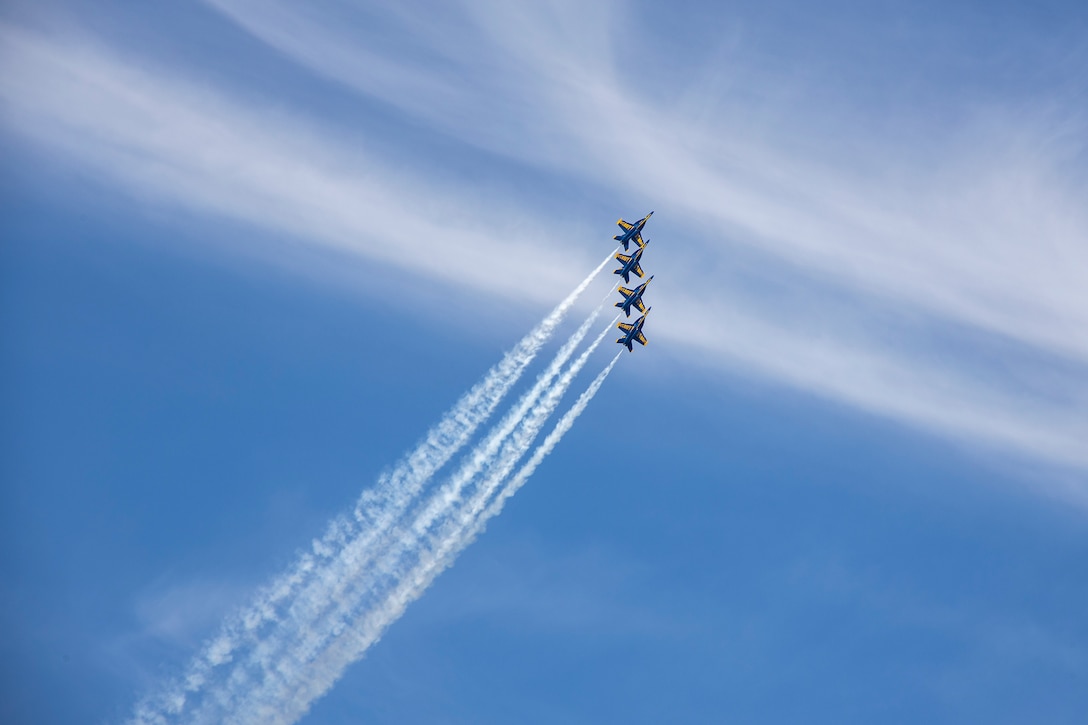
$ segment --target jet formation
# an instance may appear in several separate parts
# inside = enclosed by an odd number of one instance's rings
[[[630,283],[631,273],[641,279],[644,275],[641,265],[641,258],[649,240],[642,237],[641,231],[654,212],[652,211],[642,219],[634,223],[619,219],[616,224],[624,231],[613,238],[622,244],[625,251],[629,251],[629,245],[633,240],[637,247],[631,255],[616,252],[614,258],[621,264],[613,273],[622,276],[625,283]],[[630,318],[632,306],[643,314],[632,323],[618,323],[618,328],[624,333],[616,342],[627,347],[628,351],[633,351],[633,343],[637,342],[645,347],[647,341],[642,329],[650,309],[646,307],[642,300],[645,291],[652,277],[632,290],[619,285],[618,291],[624,299],[614,304]]]

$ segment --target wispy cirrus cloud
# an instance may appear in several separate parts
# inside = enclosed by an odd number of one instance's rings
[[[658,60],[650,49],[633,53],[619,38],[632,24],[608,4],[583,12],[565,2],[513,8],[500,4],[443,5],[430,15],[366,5],[216,2],[211,3],[247,30],[311,70],[411,115],[433,131],[517,161],[525,179],[562,178],[658,208],[650,235],[669,252],[650,250],[660,276],[652,342],[666,340],[715,370],[759,376],[947,436],[1083,469],[1088,463],[1081,441],[1088,438],[1088,298],[1076,270],[1086,268],[1088,220],[1078,203],[1084,180],[1062,170],[1074,144],[1045,141],[1047,126],[986,124],[935,146],[883,147],[879,136],[833,139],[834,154],[791,136],[789,95],[752,90],[767,74],[742,67],[706,70],[664,104],[660,79],[640,85],[638,75]],[[244,221],[275,233],[482,293],[532,304],[548,302],[593,262],[587,244],[577,240],[576,224],[534,212],[512,194],[478,198],[467,188],[393,166],[379,139],[354,136],[279,102],[263,102],[202,81],[201,68],[155,69],[84,39],[35,35],[10,26],[3,29],[5,122],[9,129],[90,166],[130,193]],[[526,258],[533,259],[533,285],[523,284]],[[717,58],[742,59],[727,48]],[[433,254],[438,239],[447,253]]]
[[[561,169],[692,215],[734,244],[745,245],[870,296],[895,302],[1088,360],[1088,299],[1077,271],[1088,265],[1088,249],[1082,242],[1088,219],[1080,200],[1084,186],[1061,172],[1063,163],[1083,150],[1088,113],[1059,109],[1036,115],[998,106],[975,110],[969,133],[929,128],[941,140],[896,147],[865,131],[866,118],[847,119],[854,140],[826,139],[835,155],[809,154],[792,139],[803,135],[803,123],[782,121],[802,112],[818,121],[820,109],[791,107],[757,84],[791,82],[749,69],[738,53],[715,59],[731,78],[725,90],[709,68],[703,81],[687,67],[673,79],[686,102],[668,103],[661,89],[640,84],[652,64],[669,60],[653,53],[656,38],[627,3],[605,3],[587,12],[580,3],[556,2],[513,7],[499,2],[454,4],[438,14],[412,14],[327,3],[315,7],[241,0],[208,0],[245,29],[319,73],[424,118],[438,129],[479,145],[547,167]],[[748,114],[776,119],[770,127],[754,128]],[[696,246],[699,252],[714,250],[714,242]]]
[[[95,169],[106,179],[143,198],[158,199],[284,232],[312,244],[406,268],[440,280],[452,280],[506,294],[519,293],[538,300],[552,300],[578,262],[589,267],[591,254],[575,252],[572,259],[555,258],[541,268],[536,290],[526,290],[509,275],[494,273],[511,267],[511,257],[528,255],[535,248],[516,217],[492,215],[486,226],[473,223],[466,197],[450,189],[429,191],[423,179],[401,180],[401,175],[370,157],[362,146],[270,104],[247,104],[232,100],[228,94],[179,77],[139,69],[139,64],[116,56],[84,38],[48,38],[9,26],[2,29],[4,74],[0,89],[6,103],[5,120],[10,128]],[[462,250],[458,255],[436,253],[438,240]]]

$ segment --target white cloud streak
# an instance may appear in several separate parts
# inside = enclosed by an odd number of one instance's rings
[[[421,179],[408,180],[361,149],[357,139],[335,134],[273,106],[248,106],[196,83],[147,72],[82,38],[55,41],[0,23],[0,59],[6,72],[0,76],[5,126],[81,162],[141,198],[153,198],[256,225],[336,253],[352,255],[410,270],[429,279],[549,305],[593,262],[585,250],[540,254],[524,223],[497,208],[490,216],[476,214],[478,202],[448,189],[431,189]],[[535,285],[527,288],[512,271],[514,259],[542,256]],[[434,254],[436,241],[458,253]]]
[[[418,117],[441,132],[516,158],[545,176],[554,172],[654,202],[657,229],[672,238],[667,255],[659,246],[658,337],[717,370],[763,377],[945,436],[1082,470],[1088,468],[1088,337],[1088,302],[1078,271],[1088,266],[1088,226],[1076,178],[1060,173],[1064,147],[1031,140],[1047,132],[985,124],[975,140],[941,149],[872,147],[873,139],[837,142],[835,159],[782,151],[779,137],[746,122],[729,95],[709,98],[700,85],[686,90],[703,103],[647,103],[636,113],[619,113],[640,92],[607,39],[617,32],[607,4],[586,15],[566,2],[535,6],[451,5],[407,24],[400,10],[364,7],[364,15],[341,15],[342,5],[251,4],[214,2],[241,26],[307,67]],[[422,276],[498,298],[542,302],[555,297],[587,260],[585,246],[564,242],[563,222],[519,211],[507,198],[488,198],[485,209],[463,189],[416,180],[362,149],[366,143],[275,108],[235,98],[170,74],[145,70],[84,40],[54,39],[3,27],[3,118],[10,129],[82,162],[137,194],[240,220],[318,246],[400,267]],[[778,301],[759,286],[761,280],[794,279],[798,298]],[[932,339],[931,328],[953,339],[980,339],[986,347],[956,351]],[[532,257],[540,277],[532,287],[521,283],[521,259]],[[803,115],[756,97],[765,105],[744,111]],[[638,173],[612,173],[621,159],[638,159]],[[552,226],[549,245],[534,245],[536,231]],[[437,237],[453,254],[430,254]],[[739,64],[731,80],[743,87],[745,68]],[[882,153],[882,171],[870,160]]]
[[[954,158],[932,159],[921,149],[891,150],[899,184],[846,157],[832,167],[782,153],[741,125],[740,113],[696,87],[687,92],[714,104],[715,124],[698,123],[687,108],[648,102],[630,106],[645,95],[623,69],[642,69],[609,41],[633,10],[624,3],[605,3],[590,13],[578,2],[521,4],[465,2],[435,18],[327,7],[324,18],[286,2],[258,3],[247,0],[211,0],[214,5],[247,30],[317,72],[420,116],[446,131],[487,148],[623,186],[639,196],[727,227],[735,239],[767,250],[870,295],[886,297],[1066,353],[1088,359],[1088,300],[1076,270],[1088,267],[1088,249],[1081,243],[1088,220],[1076,191],[1064,189],[1053,171],[1064,150],[990,137]],[[379,56],[405,83],[381,83],[363,70],[375,62],[368,37],[395,30],[411,40]],[[497,114],[522,133],[512,138],[481,128],[476,117]],[[415,48],[426,46],[456,73],[440,76],[419,62]],[[638,159],[638,172],[612,177],[620,159]],[[745,83],[743,66],[733,68],[737,83]],[[364,14],[373,21],[363,29]]]

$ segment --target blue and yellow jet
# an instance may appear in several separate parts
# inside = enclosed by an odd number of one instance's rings
[[[651,307],[645,311],[643,315],[632,324],[624,323],[618,323],[618,328],[625,334],[616,340],[616,342],[626,346],[630,353],[633,351],[633,342],[637,342],[645,347],[647,340],[642,331],[643,326]]]
[[[625,298],[622,302],[618,302],[613,306],[621,308],[627,317],[630,317],[632,305],[641,312],[645,313],[647,309],[642,300],[646,288],[653,277],[653,275],[645,282],[633,290],[620,286],[617,291]]]
[[[641,231],[648,220],[654,213],[652,210],[646,217],[634,223],[627,222],[621,218],[617,221],[617,225],[623,230],[623,234],[614,236],[615,240],[620,242],[623,246],[625,251],[629,251],[629,242],[634,241],[640,248],[644,247],[646,243],[641,236]]]
[[[621,268],[614,270],[614,274],[621,275],[626,283],[630,283],[630,274],[634,273],[639,278],[643,277],[643,272],[640,265],[641,256],[645,248],[645,244],[633,252],[632,256],[618,253],[613,257],[621,263]]]

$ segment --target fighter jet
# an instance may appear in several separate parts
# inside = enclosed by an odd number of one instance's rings
[[[635,250],[631,256],[618,253],[613,257],[621,263],[621,268],[614,270],[614,274],[621,275],[626,283],[630,282],[629,274],[633,273],[639,278],[643,277],[643,272],[640,266],[640,259],[646,245]]]
[[[644,247],[646,243],[641,236],[641,232],[644,226],[650,217],[655,212],[651,211],[646,217],[634,223],[627,222],[621,218],[617,221],[617,225],[623,230],[623,234],[614,236],[615,240],[620,242],[623,246],[625,251],[629,251],[629,243],[633,240],[640,247]]]
[[[621,286],[618,291],[625,299],[621,302],[617,302],[614,306],[621,308],[627,317],[630,317],[632,305],[641,312],[645,313],[647,308],[642,301],[642,298],[646,288],[653,277],[652,275],[646,282],[632,290]]]
[[[642,328],[651,308],[648,308],[643,315],[636,320],[633,324],[623,323],[618,323],[618,328],[625,334],[616,340],[616,342],[626,346],[629,352],[633,351],[633,341],[645,346],[647,342],[646,338],[642,332]]]

